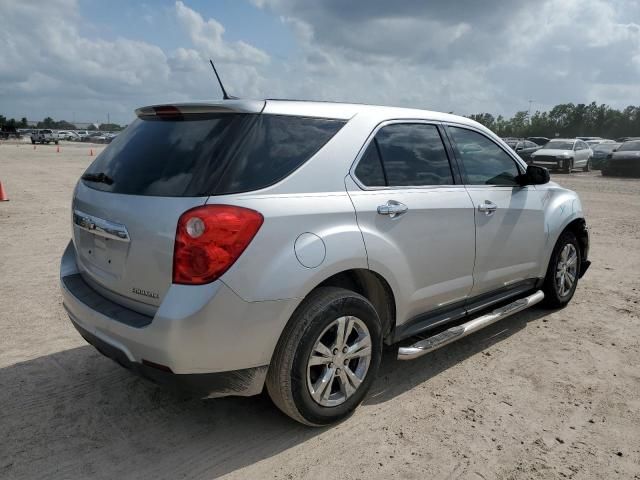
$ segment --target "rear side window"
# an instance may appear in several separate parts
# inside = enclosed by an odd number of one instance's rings
[[[449,131],[454,142],[457,153],[463,165],[466,176],[466,183],[473,185],[488,185],[511,186],[519,185],[517,179],[520,173],[514,160],[496,144],[488,138],[481,134],[471,130],[455,127],[449,127]]]
[[[150,117],[136,120],[110,144],[88,169],[85,174],[103,174],[111,179],[110,183],[85,181],[86,186],[115,193],[157,196],[203,196],[236,193],[264,188],[283,179],[309,159],[335,135],[346,122],[337,120],[289,116],[254,114],[218,114],[214,115],[191,115],[175,118]]]
[[[379,186],[381,177],[386,186],[417,186],[450,185],[454,183],[451,169],[448,157],[437,127],[433,125],[414,123],[398,123],[382,127],[376,134],[359,163],[355,171],[357,177],[365,186]],[[378,170],[379,159],[382,160],[382,172]]]
[[[356,177],[365,185],[369,187],[383,186],[387,186],[387,184],[382,165],[382,161],[378,153],[378,149],[375,138],[369,145],[359,162],[355,170]]]

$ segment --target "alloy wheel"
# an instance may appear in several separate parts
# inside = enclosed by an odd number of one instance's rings
[[[354,394],[364,380],[371,361],[372,349],[371,336],[367,327],[363,321],[354,316],[342,316],[331,323],[320,335],[310,355],[307,365],[307,385],[312,399],[321,406],[328,407],[333,407],[343,403]]]
[[[568,243],[563,247],[558,260],[556,270],[556,287],[560,297],[564,297],[569,294],[577,279],[578,265],[578,254],[574,244]]]

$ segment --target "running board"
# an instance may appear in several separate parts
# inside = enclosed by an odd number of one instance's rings
[[[529,296],[517,300],[502,307],[498,308],[487,314],[479,317],[461,325],[452,327],[447,330],[418,342],[408,347],[400,347],[398,351],[398,360],[408,360],[415,359],[471,334],[496,322],[502,319],[526,309],[538,303],[544,299],[544,294],[540,289],[537,292]]]

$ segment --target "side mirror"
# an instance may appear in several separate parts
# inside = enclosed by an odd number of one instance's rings
[[[521,185],[540,185],[548,183],[550,181],[550,177],[549,172],[546,168],[534,165],[528,165],[525,175],[521,175]]]

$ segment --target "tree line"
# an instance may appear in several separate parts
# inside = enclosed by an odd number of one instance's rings
[[[598,136],[606,138],[614,138],[626,136],[640,136],[640,106],[628,106],[622,110],[615,109],[605,104],[597,104],[593,102],[589,104],[577,104],[569,103],[557,105],[550,110],[545,112],[537,111],[531,115],[526,111],[518,111],[512,118],[506,118],[501,115],[495,116],[489,113],[472,114],[468,117],[479,122],[503,137],[523,137],[534,136],[555,137]],[[78,129],[75,125],[64,120],[56,121],[49,116],[37,123],[37,128],[48,128],[61,130]],[[19,120],[13,118],[9,119],[0,114],[0,125],[6,125],[18,128],[28,128],[26,117]],[[97,129],[105,131],[121,130],[123,126],[112,124],[100,124]],[[96,126],[90,125],[87,130],[95,130]]]
[[[50,117],[47,117],[38,122],[35,128],[43,128],[61,130],[78,130],[78,127],[72,123],[64,120],[57,121]],[[19,120],[12,118],[8,118],[0,114],[0,125],[4,125],[17,128],[29,128],[28,122],[26,117],[23,117]],[[114,123],[104,123],[97,126],[91,124],[85,130],[115,131],[123,130],[123,127]]]
[[[629,106],[620,111],[605,104],[597,104],[593,101],[590,105],[569,103],[557,105],[547,112],[536,111],[532,116],[526,111],[519,111],[511,118],[507,119],[500,115],[496,117],[488,113],[472,114],[470,118],[484,125],[502,137],[517,137],[542,136],[551,138],[556,136],[572,138],[578,136],[599,136],[605,138],[613,138],[627,136],[640,136],[640,106]]]

